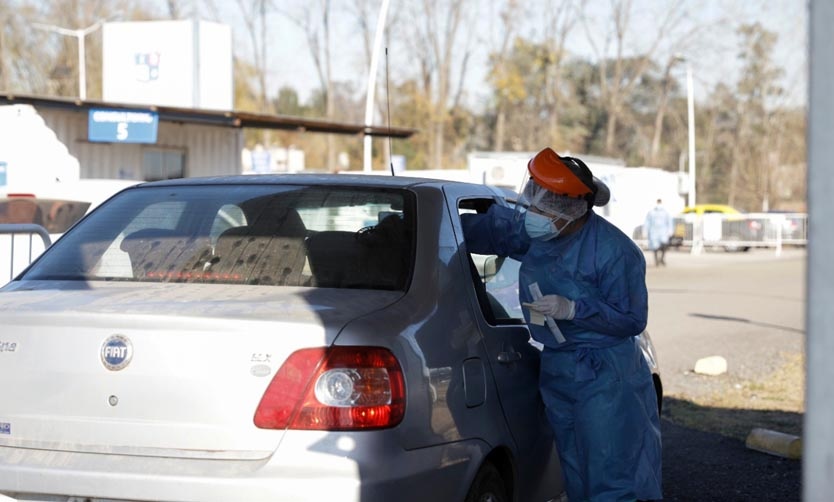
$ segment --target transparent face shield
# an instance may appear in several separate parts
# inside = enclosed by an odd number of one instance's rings
[[[582,217],[588,210],[588,203],[583,199],[560,195],[540,186],[527,174],[522,182],[516,207],[515,216],[517,220],[525,219],[525,225],[531,237],[547,240],[557,237],[564,229],[574,221]]]
[[[551,217],[574,220],[583,216],[588,211],[588,203],[585,199],[561,195],[555,193],[539,185],[527,175],[519,192],[519,196],[516,208],[520,217],[529,210],[533,210],[537,212]]]

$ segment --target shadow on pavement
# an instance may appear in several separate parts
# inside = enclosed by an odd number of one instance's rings
[[[801,414],[770,410],[739,410],[702,407],[690,402],[666,397],[661,425],[663,438],[663,471],[664,501],[761,501],[766,500],[801,501],[801,461],[785,459],[748,449],[738,434],[743,430],[743,438],[753,427],[764,427],[798,435],[802,420]],[[703,430],[722,430],[725,435]],[[722,429],[716,429],[720,424],[724,424]],[[778,429],[780,423],[785,427]]]
[[[752,428],[764,428],[794,435],[801,436],[803,421],[803,414],[789,411],[770,409],[746,409],[703,406],[687,400],[666,396],[663,400],[663,413],[662,417],[684,427],[720,434],[743,442]]]

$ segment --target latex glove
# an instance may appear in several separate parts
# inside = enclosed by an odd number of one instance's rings
[[[570,320],[574,318],[575,312],[575,302],[565,297],[558,295],[546,295],[531,303],[523,303],[523,305],[531,310],[558,320]]]

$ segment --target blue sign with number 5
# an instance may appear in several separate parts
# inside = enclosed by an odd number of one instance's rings
[[[94,108],[89,110],[88,121],[88,141],[93,142],[132,143],[156,143],[158,127],[158,113],[147,111],[120,109],[108,109]]]

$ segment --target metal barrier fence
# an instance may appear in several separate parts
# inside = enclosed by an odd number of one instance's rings
[[[8,275],[4,276],[5,272],[0,270],[0,286],[8,282],[24,269],[47,248],[51,245],[51,237],[45,228],[39,225],[31,224],[0,224],[0,267],[7,267]],[[35,240],[35,236],[40,237],[40,241]]]
[[[699,253],[706,248],[717,248],[729,251],[746,251],[752,248],[772,248],[780,255],[783,246],[807,246],[807,213],[766,213],[732,214],[711,213],[702,215],[686,215],[674,219],[674,233],[670,243],[674,247],[689,247],[693,254]],[[633,237],[640,246],[647,247],[648,243],[640,226]]]

